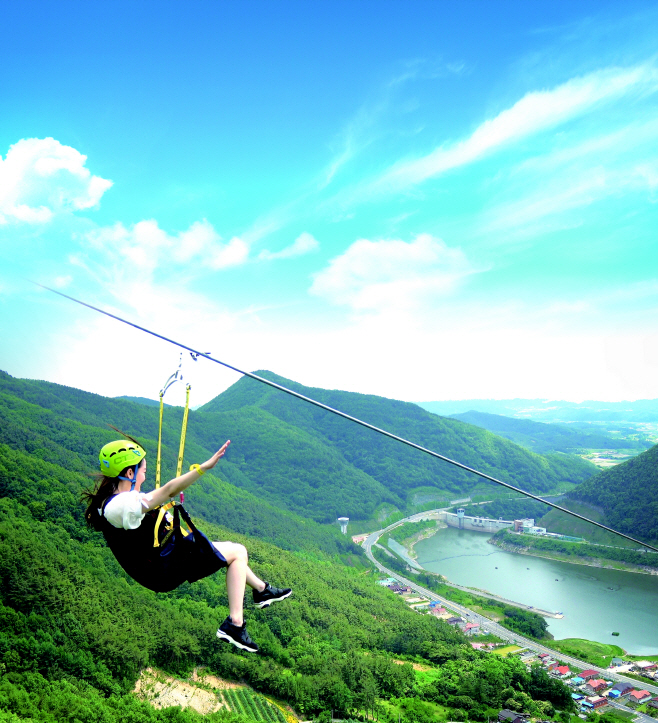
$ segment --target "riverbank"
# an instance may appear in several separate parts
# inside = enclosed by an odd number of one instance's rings
[[[437,520],[435,528],[430,528],[415,534],[402,543],[405,548],[406,548],[409,555],[413,560],[417,559],[417,553],[414,546],[421,541],[433,537],[441,529],[447,528],[447,524]]]
[[[422,523],[412,522],[406,523],[392,531],[389,536],[403,546],[411,560],[416,560],[417,554],[414,548],[416,544],[423,540],[428,539],[436,535],[439,530],[447,528],[447,524],[439,520],[427,520]],[[402,537],[399,532],[406,527],[411,527],[419,524],[423,524],[423,528],[407,537]]]
[[[489,539],[488,543],[506,552],[557,561],[587,567],[606,569],[658,576],[658,568],[647,566],[640,566],[613,560],[591,557],[580,557],[576,559],[569,555],[554,551],[539,550],[535,547],[508,543],[494,536]]]
[[[457,585],[485,590],[502,597],[510,598],[532,610],[539,608],[562,613],[564,618],[548,619],[550,633],[557,639],[577,638],[614,643],[637,655],[654,655],[658,653],[658,575],[630,574],[623,570],[597,568],[585,565],[566,564],[562,561],[512,553],[488,543],[489,535],[478,532],[448,528],[439,531],[437,535],[416,545],[417,562],[427,570],[443,575]],[[620,632],[619,636],[612,636],[612,632]]]

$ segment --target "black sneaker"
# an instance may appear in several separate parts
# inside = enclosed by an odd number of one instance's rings
[[[230,643],[242,650],[250,652],[258,652],[259,649],[257,645],[250,637],[246,629],[246,623],[239,627],[233,624],[230,617],[227,617],[218,630],[216,634],[219,639]]]
[[[267,607],[276,601],[282,600],[290,596],[292,592],[291,588],[281,589],[273,587],[267,582],[265,588],[261,593],[254,589],[253,592],[253,600],[256,607],[261,608]]]

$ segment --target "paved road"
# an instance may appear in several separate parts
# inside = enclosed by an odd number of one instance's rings
[[[614,673],[606,668],[599,668],[584,661],[561,654],[534,641],[511,631],[495,622],[465,607],[448,600],[421,586],[412,580],[401,577],[399,573],[386,568],[377,561],[372,554],[371,548],[382,535],[406,521],[414,521],[428,513],[419,513],[372,534],[364,541],[363,546],[367,556],[374,565],[381,571],[407,585],[415,591],[433,601],[440,601],[465,616],[468,620],[479,623],[480,627],[509,642],[532,650],[538,653],[545,652],[552,656],[558,656],[559,660],[580,669],[590,669],[598,671],[604,679],[620,682],[627,682],[640,689],[644,689],[658,695],[658,686],[643,682]],[[639,713],[637,715],[647,719],[644,723],[656,720]],[[632,709],[622,706],[623,709],[628,711]]]

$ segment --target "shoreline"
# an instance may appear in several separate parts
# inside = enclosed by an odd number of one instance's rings
[[[537,552],[531,547],[520,547],[513,545],[507,545],[503,543],[492,542],[494,536],[492,535],[487,542],[500,549],[512,553],[557,561],[581,566],[620,571],[653,576],[658,576],[658,568],[630,566],[622,561],[610,561],[591,557],[585,558],[593,562],[579,561],[560,556],[559,553]],[[414,548],[416,544],[424,539],[428,539],[437,534],[440,529],[444,529],[449,526],[438,521],[436,526],[408,538],[400,544],[407,550],[408,556],[416,562],[417,554]],[[614,562],[621,566],[614,566]]]
[[[400,543],[406,549],[408,554],[411,559],[416,560],[417,558],[417,554],[414,548],[417,543],[423,540],[428,539],[435,535],[441,529],[447,528],[447,525],[437,520],[437,524],[435,528],[430,528],[414,534]]]
[[[627,563],[619,562],[622,567],[617,567],[611,564],[604,564],[603,561],[595,562],[587,562],[577,561],[560,556],[558,553],[553,554],[545,553],[541,554],[530,547],[525,547],[521,548],[514,545],[507,545],[503,543],[492,542],[493,537],[486,542],[500,549],[510,553],[547,559],[582,566],[593,567],[599,569],[609,569],[613,570],[654,576],[658,576],[658,569],[652,567],[648,570],[631,567],[626,567]],[[589,561],[598,559],[589,557]]]

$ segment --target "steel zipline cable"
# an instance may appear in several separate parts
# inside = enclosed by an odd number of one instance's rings
[[[642,547],[658,552],[658,548],[648,544],[561,506],[533,494],[447,457],[399,436],[354,417],[253,373],[245,371],[174,340],[97,307],[56,290],[36,282],[30,282],[37,286],[99,313],[116,320],[203,358],[283,392],[378,433],[402,443],[412,448],[497,484],[515,492],[550,506],[564,513],[626,539]]]

